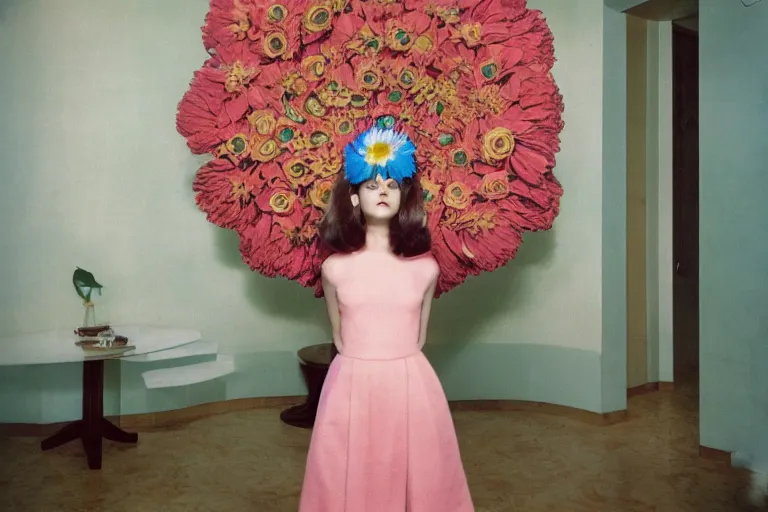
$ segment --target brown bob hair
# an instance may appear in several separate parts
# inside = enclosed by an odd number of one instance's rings
[[[329,250],[339,253],[351,253],[362,249],[366,242],[366,222],[360,206],[353,206],[350,196],[359,192],[360,185],[353,185],[340,173],[334,186],[326,213],[318,226],[319,236]],[[401,201],[399,212],[390,221],[390,247],[394,254],[404,257],[412,257],[421,255],[430,251],[431,245],[430,233],[424,222],[426,215],[423,204],[423,191],[418,180],[405,178],[400,185]]]

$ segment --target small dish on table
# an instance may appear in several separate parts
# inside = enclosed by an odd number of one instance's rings
[[[75,334],[80,338],[75,343],[91,355],[119,355],[123,353],[134,349],[136,347],[129,344],[129,340],[126,336],[116,335],[109,325],[102,325],[104,326],[82,327],[75,329]]]

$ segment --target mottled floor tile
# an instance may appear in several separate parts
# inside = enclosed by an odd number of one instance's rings
[[[458,412],[454,415],[473,498],[478,512],[652,512],[724,512],[750,510],[738,506],[737,493],[747,485],[747,474],[698,457],[698,399],[694,386],[671,392],[657,392],[630,399],[630,420],[608,427],[591,426],[566,418],[523,412]],[[219,512],[291,512],[296,510],[310,432],[285,426],[279,421],[277,408],[227,414],[200,420],[175,430],[142,433],[138,447],[105,442],[104,467],[100,472],[88,471],[80,446],[75,443],[41,454],[38,440],[26,438],[0,439],[0,510],[32,512]]]

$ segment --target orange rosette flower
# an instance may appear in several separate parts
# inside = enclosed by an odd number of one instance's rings
[[[294,157],[282,163],[282,167],[286,182],[287,182],[291,189],[297,190],[301,187],[306,187],[314,181],[314,177],[311,172],[308,162],[304,159],[299,157]]]
[[[514,175],[533,185],[540,185],[547,175],[551,174],[551,167],[554,163],[554,152],[543,147],[541,142],[550,138],[547,125],[549,120],[556,117],[558,111],[537,106],[524,109],[517,105],[509,109],[503,117],[491,118],[478,123],[479,131],[484,134],[482,140],[482,153],[487,163],[504,162]],[[551,129],[558,130],[561,124],[553,124]],[[547,159],[551,154],[551,160]]]
[[[470,207],[472,203],[473,190],[465,183],[459,180],[455,180],[448,183],[445,187],[443,195],[443,201],[446,206],[458,210],[464,210]]]
[[[248,39],[253,42],[249,49],[261,58],[262,62],[278,59],[284,61],[291,60],[298,52],[301,46],[299,31],[301,24],[302,2],[295,0],[280,0],[276,2],[266,2],[260,1],[252,2],[249,7],[250,28],[247,34]]]
[[[334,21],[334,6],[332,0],[309,0],[306,4],[302,20],[302,39],[304,44],[310,44],[322,37],[325,33],[331,29]]]
[[[333,181],[329,179],[315,181],[313,184],[308,194],[312,206],[319,210],[325,210],[329,203],[333,187]]]
[[[298,214],[290,217],[273,217],[269,215],[261,215],[257,221],[240,231],[240,250],[244,261],[251,269],[269,277],[282,276],[298,282],[304,286],[314,286],[322,261],[315,236],[310,242],[307,237],[301,235],[302,228],[310,220],[297,209]]]
[[[276,180],[267,188],[262,188],[258,193],[256,201],[260,211],[273,216],[290,216],[296,212],[300,207],[298,203],[296,194],[287,183]]]
[[[253,161],[261,163],[265,163],[270,162],[279,156],[281,149],[279,143],[275,138],[264,136],[256,136],[251,141],[250,156]]]
[[[509,195],[510,191],[508,176],[505,170],[490,173],[483,176],[480,188],[480,195],[490,201],[504,199]]]

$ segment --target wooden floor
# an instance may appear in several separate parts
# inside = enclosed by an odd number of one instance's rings
[[[458,412],[454,415],[476,511],[623,512],[706,512],[752,510],[738,505],[737,495],[747,486],[747,475],[716,461],[699,458],[696,388],[685,387],[672,392],[659,391],[630,399],[630,420],[613,426],[594,426],[565,418],[527,412]],[[129,512],[221,511],[296,512],[310,432],[285,426],[279,421],[277,408],[225,414],[197,421],[177,430],[143,433],[138,446],[128,447],[105,442],[104,470],[97,472],[88,471],[80,447],[76,443],[42,454],[37,440],[29,438],[0,439],[0,507],[1,511],[48,512],[90,511]]]

